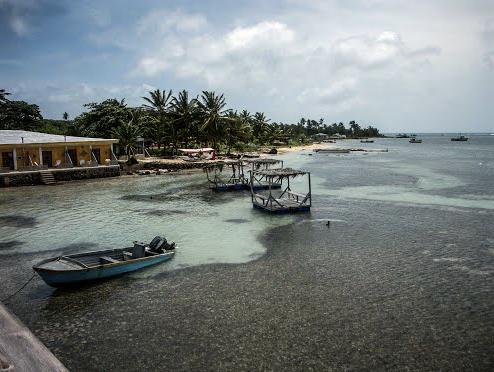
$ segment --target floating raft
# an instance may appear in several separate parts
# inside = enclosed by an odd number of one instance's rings
[[[206,173],[208,182],[213,190],[221,192],[224,191],[241,190],[245,189],[245,180],[243,172],[243,163],[239,160],[226,160],[209,164],[202,168],[205,173]]]
[[[244,166],[251,166],[249,172],[271,169],[283,168],[283,161],[279,159],[265,158],[260,158],[258,159],[248,159],[244,160]],[[269,189],[270,186],[273,189],[280,189],[282,185],[280,179],[270,185],[262,174],[255,177],[244,177],[246,189],[251,189],[251,188],[255,191],[260,190],[264,190]]]
[[[282,168],[278,169],[271,169],[259,170],[251,172],[251,185],[255,184],[253,178],[261,178],[267,181],[268,185],[268,193],[260,194],[251,186],[251,192],[253,207],[271,213],[282,214],[282,213],[305,212],[310,211],[311,205],[311,188],[310,173],[303,171],[290,168]],[[290,184],[290,180],[300,176],[306,176],[308,180],[308,192],[304,193],[298,193],[291,190]],[[281,190],[274,191],[270,186],[277,182],[282,185]]]
[[[255,190],[261,190],[269,188],[268,183],[260,177],[252,180],[247,173],[245,169],[250,168],[248,172],[260,170],[272,169],[277,166],[282,167],[284,162],[278,159],[264,158],[258,158],[254,159],[224,160],[209,164],[203,167],[203,171],[206,173],[209,184],[212,189],[219,192],[241,190],[250,190],[251,186],[250,182],[255,182],[252,186]],[[281,182],[275,182],[271,184],[271,188],[276,189],[281,188]]]

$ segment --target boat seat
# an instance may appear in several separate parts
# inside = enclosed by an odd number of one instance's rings
[[[138,243],[134,243],[134,245],[132,253],[132,258],[134,259],[141,258],[145,257],[145,246],[141,244]]]
[[[114,263],[121,262],[117,260],[107,256],[102,256],[98,258],[100,259],[100,260],[103,264]]]

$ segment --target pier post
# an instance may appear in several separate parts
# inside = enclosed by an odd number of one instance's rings
[[[17,164],[17,154],[16,147],[14,147],[13,150],[13,160],[14,170],[17,170],[18,169]]]

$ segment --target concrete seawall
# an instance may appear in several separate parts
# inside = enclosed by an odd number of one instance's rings
[[[37,185],[43,184],[41,174],[44,172],[49,172],[52,174],[55,181],[68,181],[85,179],[96,178],[113,177],[120,176],[120,165],[111,165],[109,166],[101,166],[95,167],[52,169],[40,171],[22,171],[16,172],[0,173],[0,187],[18,186]]]

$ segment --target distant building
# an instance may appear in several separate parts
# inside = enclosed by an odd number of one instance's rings
[[[331,139],[341,139],[346,138],[346,135],[342,135],[338,133],[336,133],[329,137]]]
[[[69,168],[73,167],[106,165],[115,164],[116,160],[112,147],[119,140],[113,139],[92,138],[58,135],[18,130],[0,130],[0,171],[6,172],[11,171],[33,170],[51,168]]]
[[[325,133],[318,133],[313,135],[313,138],[317,140],[323,140],[328,139],[329,136]]]

